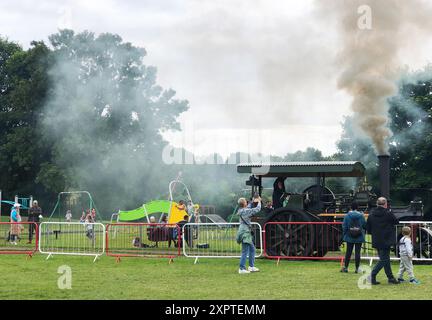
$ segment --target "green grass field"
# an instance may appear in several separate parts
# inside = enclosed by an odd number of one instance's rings
[[[377,280],[382,280],[382,284],[368,289],[358,289],[357,282],[360,276],[352,272],[345,274],[339,272],[339,262],[307,261],[281,261],[278,266],[274,260],[258,259],[256,264],[262,271],[258,273],[242,275],[237,274],[238,259],[200,259],[199,264],[193,265],[194,260],[182,257],[169,264],[167,259],[124,258],[117,264],[114,258],[103,256],[95,264],[92,257],[61,256],[57,255],[47,261],[45,255],[37,254],[31,259],[18,255],[0,255],[0,268],[2,275],[0,286],[0,299],[171,299],[332,299],[430,299],[432,295],[432,266],[422,265],[415,265],[415,274],[423,282],[419,285],[403,284],[394,286],[386,284],[384,272],[380,273]],[[62,275],[57,273],[58,268],[63,265],[70,266],[72,271],[72,289],[59,289],[57,285],[58,278]],[[392,269],[397,272],[396,262]]]

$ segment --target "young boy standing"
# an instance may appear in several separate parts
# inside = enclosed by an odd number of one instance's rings
[[[409,282],[413,284],[419,284],[420,282],[414,277],[412,260],[413,256],[413,248],[411,238],[411,228],[405,225],[402,229],[402,233],[403,237],[399,241],[400,262],[400,266],[398,274],[398,280],[404,283],[403,274],[406,270],[410,278]]]

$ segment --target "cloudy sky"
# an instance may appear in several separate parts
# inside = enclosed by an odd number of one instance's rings
[[[216,151],[224,155],[237,150],[254,152],[270,150],[272,154],[282,155],[309,147],[319,148],[326,156],[336,151],[335,143],[341,134],[340,124],[344,116],[350,114],[350,96],[336,88],[336,80],[340,71],[335,61],[340,45],[333,18],[318,13],[314,0],[182,0],[78,0],[72,1],[38,0],[0,0],[0,34],[27,47],[31,40],[47,40],[48,35],[54,33],[60,28],[71,28],[77,31],[111,32],[121,35],[124,40],[146,48],[148,55],[146,63],[158,67],[158,81],[163,87],[176,89],[178,98],[190,100],[190,110],[182,115],[181,120],[186,133],[176,134],[167,133],[166,137],[176,146],[183,145],[195,153],[204,154]],[[414,70],[430,62],[426,52],[432,52],[432,44],[426,43],[401,49],[401,61]]]

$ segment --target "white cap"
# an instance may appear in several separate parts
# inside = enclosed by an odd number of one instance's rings
[[[16,208],[16,207],[20,207],[21,205],[18,203],[14,203],[13,207]]]

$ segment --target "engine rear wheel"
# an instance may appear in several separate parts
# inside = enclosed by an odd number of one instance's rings
[[[306,224],[296,224],[296,222],[309,222],[312,220],[309,214],[301,211],[284,208],[279,208],[268,218],[266,222],[270,222],[281,223],[279,224],[267,224],[265,236],[266,242],[266,255],[274,257],[305,257],[313,255],[313,246],[315,234],[314,226]],[[283,224],[283,222],[290,222],[293,224]]]

